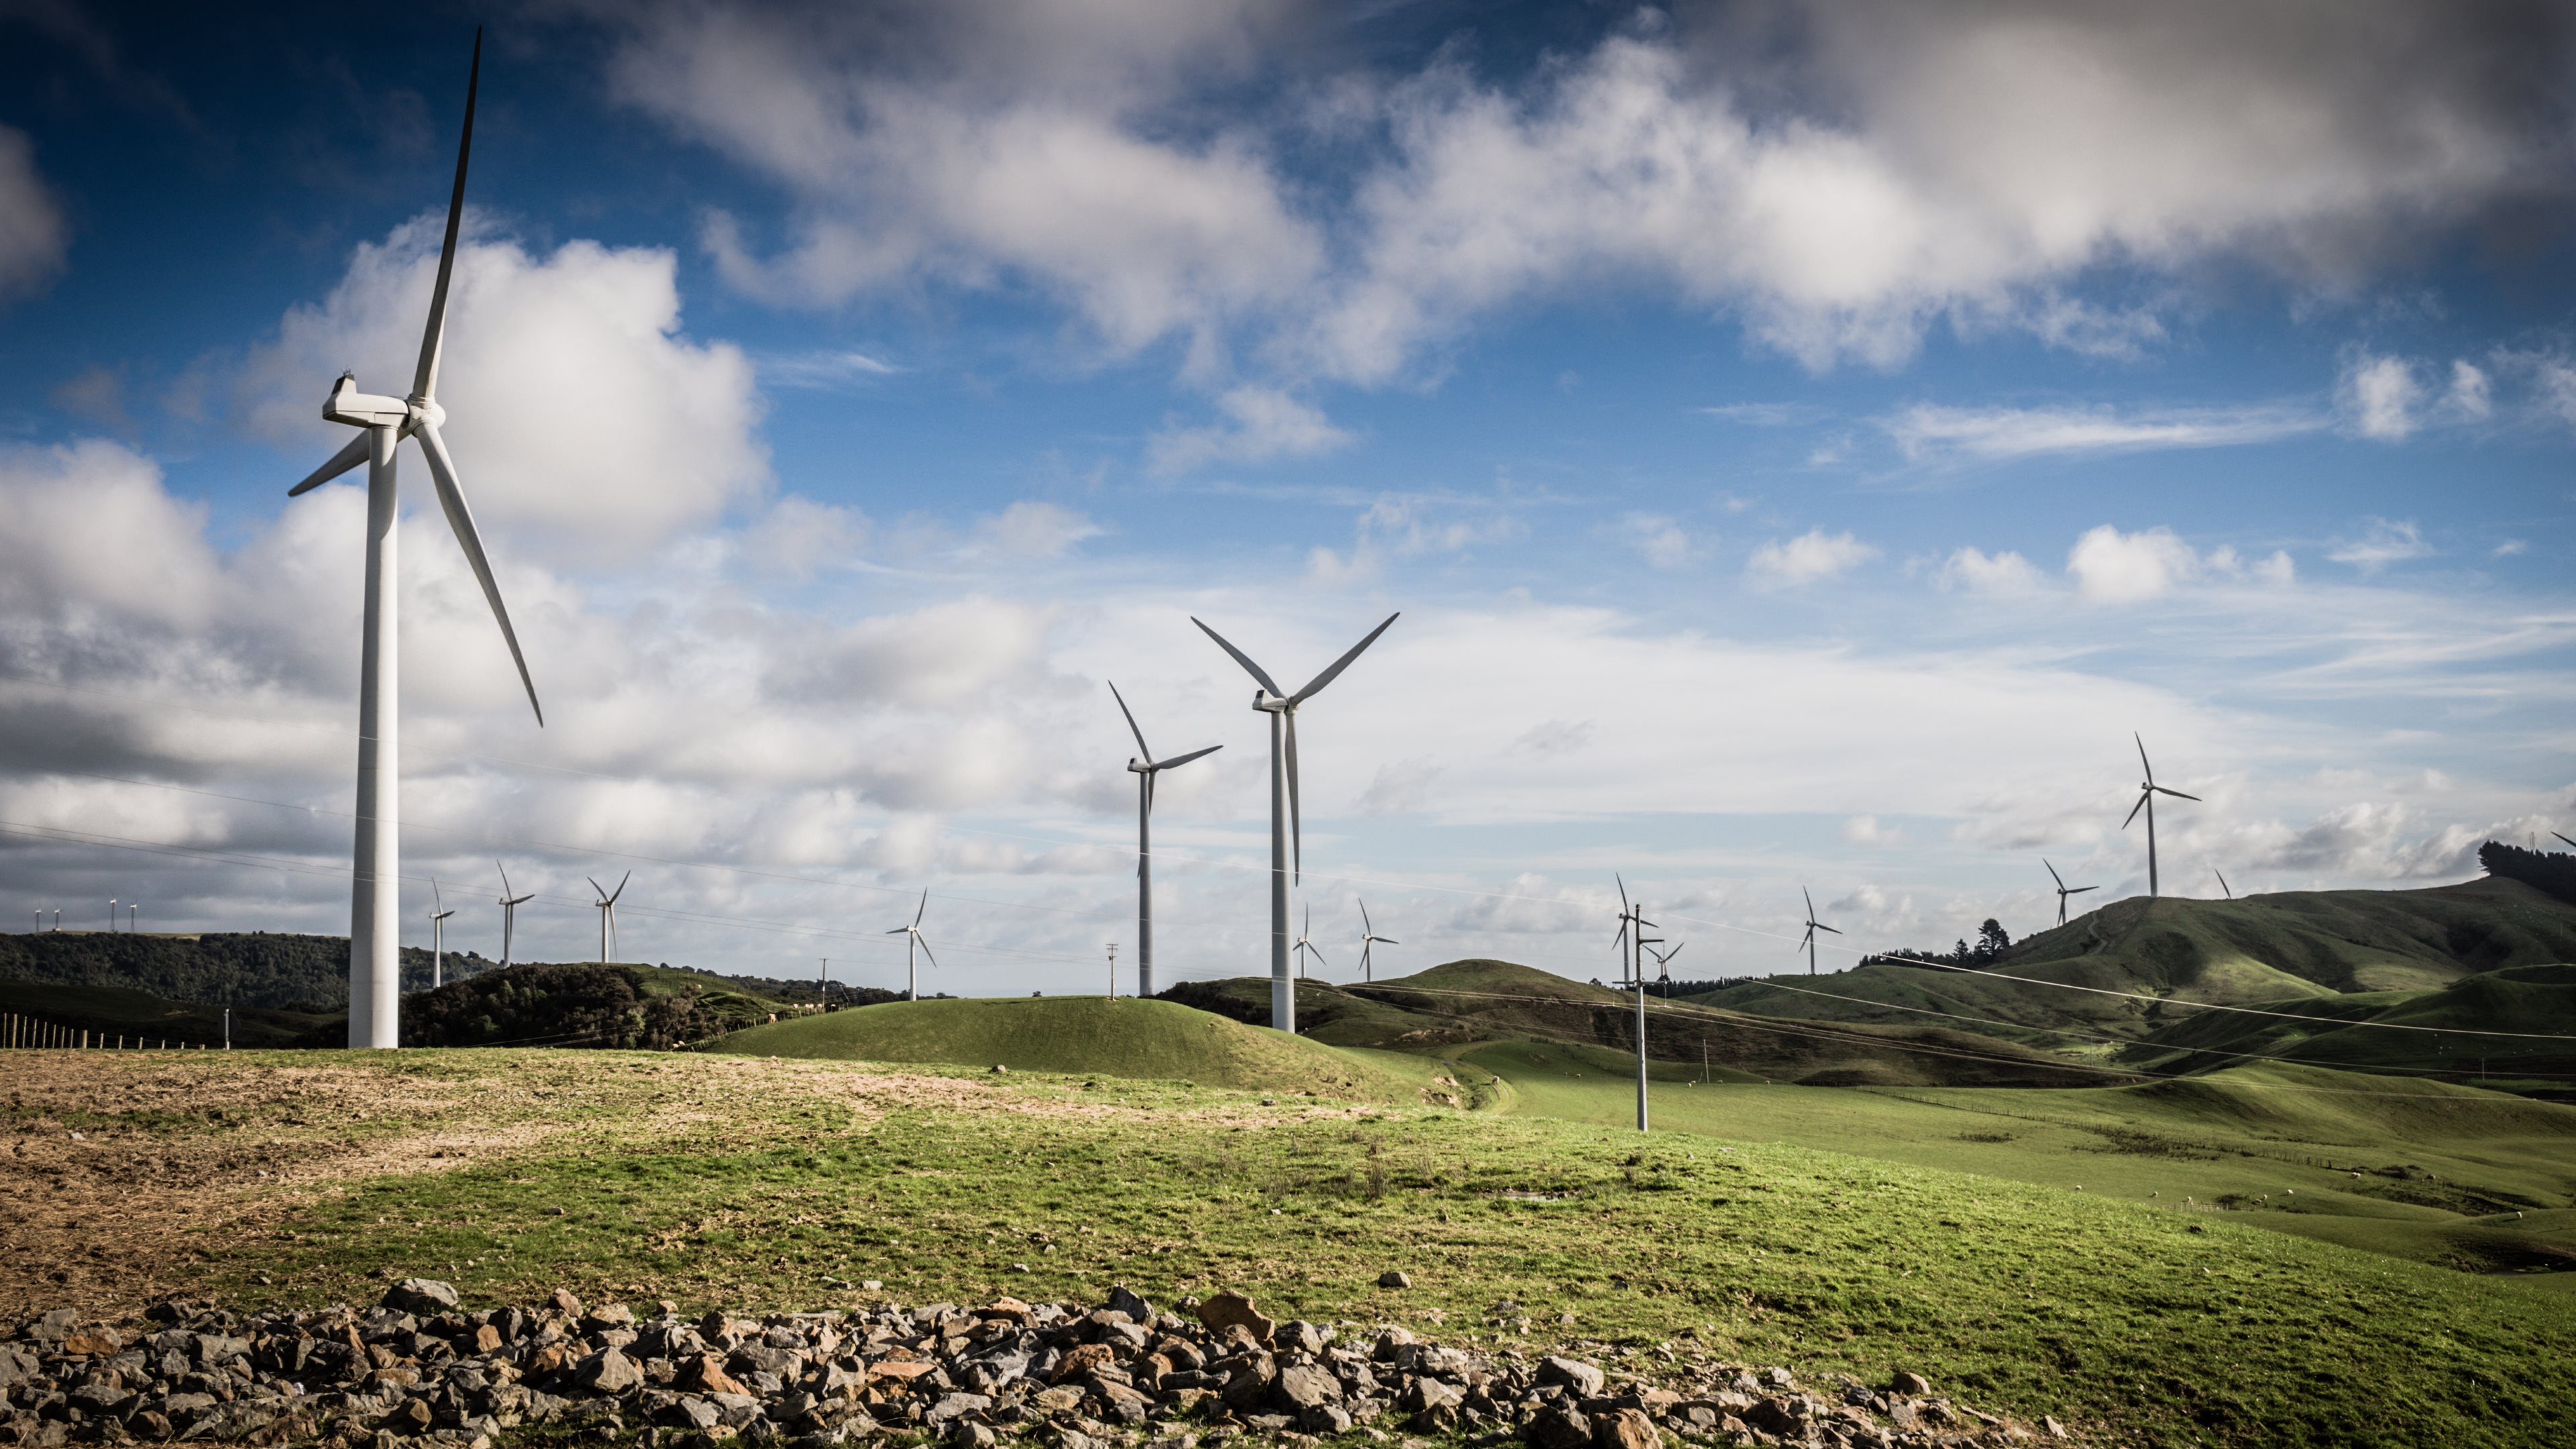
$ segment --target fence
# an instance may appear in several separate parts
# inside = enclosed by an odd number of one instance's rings
[[[15,1013],[0,1013],[0,1049],[139,1050],[208,1050],[210,1045],[76,1027]]]

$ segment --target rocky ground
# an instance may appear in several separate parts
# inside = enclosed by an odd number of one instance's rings
[[[2031,1427],[1954,1402],[1911,1373],[1883,1385],[1802,1383],[1786,1368],[1716,1364],[1663,1345],[1640,1351],[1574,1343],[1563,1353],[1440,1346],[1402,1328],[1271,1321],[1236,1293],[1186,1300],[1169,1313],[1120,1288],[1100,1307],[1017,1301],[765,1316],[641,1317],[623,1304],[586,1307],[566,1291],[537,1306],[466,1311],[445,1283],[407,1278],[374,1307],[240,1314],[172,1301],[134,1320],[89,1323],[67,1308],[27,1321],[0,1348],[0,1445],[155,1440],[476,1449],[515,1439],[633,1441],[652,1449],[710,1449],[721,1440],[809,1449],[868,1440],[977,1449],[1016,1439],[1067,1449],[1198,1449],[1237,1440],[1291,1444],[1462,1441],[1473,1449],[1524,1441],[1534,1449],[1661,1449],[1673,1443],[1833,1446],[1957,1446],[2067,1436],[2053,1419]]]

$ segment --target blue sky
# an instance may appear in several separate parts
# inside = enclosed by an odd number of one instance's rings
[[[340,368],[395,391],[425,308],[474,23],[490,26],[444,403],[549,715],[539,732],[406,452],[406,866],[483,901],[496,855],[543,893],[521,928],[545,956],[588,949],[587,876],[634,866],[626,955],[886,982],[896,898],[930,888],[951,990],[1088,988],[1103,943],[1132,938],[1132,753],[1102,681],[1127,689],[1158,748],[1228,747],[1166,781],[1157,810],[1165,977],[1262,966],[1265,741],[1240,675],[1187,622],[1204,616],[1284,678],[1317,668],[1390,611],[1406,618],[1306,715],[1308,885],[1319,939],[1355,938],[1360,893],[1408,967],[1478,952],[1604,974],[1613,870],[1666,912],[1699,973],[1783,965],[1803,883],[1864,947],[2042,925],[2046,856],[2111,897],[2144,889],[2130,731],[2146,734],[2163,779],[2208,798],[2161,819],[2168,890],[2430,884],[2471,874],[2476,841],[2576,825],[2567,580],[2576,371],[2570,284],[2568,22],[2551,7],[2111,5],[1553,7],[1133,4],[525,7],[350,23],[321,10],[232,19],[29,3],[0,13],[0,862],[30,909],[138,898],[164,928],[344,929],[360,492],[282,493],[339,442],[316,405]],[[449,939],[490,952],[498,911],[477,904]]]

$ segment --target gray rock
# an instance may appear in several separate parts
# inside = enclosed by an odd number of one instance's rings
[[[1542,1359],[1538,1371],[1538,1382],[1563,1384],[1579,1398],[1598,1396],[1605,1381],[1603,1371],[1592,1365],[1560,1356],[1551,1355]]]
[[[1932,1387],[1926,1378],[1909,1371],[1899,1371],[1893,1378],[1892,1391],[1914,1397],[1924,1397],[1932,1394]],[[1784,1374],[1785,1370],[1774,1370]]]
[[[1397,1407],[1401,1410],[1410,1413],[1460,1404],[1464,1396],[1464,1389],[1438,1379],[1417,1376],[1398,1398]]]
[[[618,1394],[642,1386],[644,1379],[640,1367],[617,1348],[612,1347],[581,1360],[574,1371],[575,1382],[600,1394]]]
[[[1292,1320],[1278,1325],[1273,1331],[1272,1345],[1275,1350],[1282,1353],[1320,1354],[1332,1338],[1331,1330],[1304,1320]]]
[[[715,1428],[721,1420],[720,1410],[707,1399],[693,1395],[682,1395],[655,1413],[655,1418],[664,1425],[685,1430],[705,1430]]]
[[[1523,1437],[1535,1449],[1590,1449],[1594,1432],[1590,1420],[1571,1404],[1560,1401],[1543,1408],[1523,1427]]]
[[[1341,1385],[1331,1373],[1310,1365],[1293,1365],[1280,1370],[1272,1389],[1272,1397],[1282,1410],[1300,1413],[1313,1408],[1340,1400],[1342,1396]]]
[[[961,1419],[950,1424],[944,1442],[952,1449],[995,1449],[997,1440],[993,1430],[983,1424]]]
[[[1402,1270],[1390,1269],[1381,1274],[1377,1281],[1379,1287],[1394,1289],[1410,1289],[1413,1285],[1410,1276]]]
[[[1349,1431],[1353,1423],[1351,1414],[1339,1404],[1325,1403],[1306,1408],[1299,1416],[1298,1423],[1303,1432],[1320,1435],[1338,1435]]]
[[[459,1298],[456,1288],[445,1282],[423,1278],[405,1278],[394,1283],[381,1299],[384,1306],[415,1314],[435,1314],[457,1309]]]
[[[940,1397],[925,1414],[925,1423],[935,1429],[969,1414],[978,1413],[991,1409],[993,1401],[988,1396],[966,1393],[949,1393]]]
[[[1133,1322],[1142,1325],[1153,1324],[1156,1314],[1148,1301],[1122,1284],[1113,1287],[1104,1306],[1112,1311],[1125,1313]]]

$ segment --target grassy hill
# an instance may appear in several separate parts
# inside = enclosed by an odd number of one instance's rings
[[[1697,1068],[1702,1061],[1769,1080],[1819,1085],[1904,1084],[2071,1086],[2100,1083],[2106,1072],[2054,1054],[1942,1027],[1918,1025],[1865,1026],[1793,1024],[1682,1001],[1649,1001],[1648,1056]],[[1448,1017],[1482,1039],[1528,1038],[1635,1051],[1634,997],[1509,962],[1477,959],[1447,963],[1413,975],[1342,990],[1426,1018]]]
[[[1292,1037],[1170,1002],[1098,996],[900,1002],[801,1018],[739,1031],[713,1044],[715,1050],[746,1055],[1006,1067],[1026,1071],[1192,1082],[1231,1088],[1354,1096],[1372,1100],[1421,1101],[1424,1091],[1453,1092],[1436,1063],[1338,1048],[1302,1036]]]
[[[1300,980],[1294,983],[1298,1033],[1329,1045],[1393,1050],[1432,1050],[1477,1039],[1479,1029],[1452,1016],[1410,1011],[1317,980]],[[1178,983],[1155,997],[1214,1013],[1251,1026],[1267,1027],[1272,1019],[1271,978],[1262,976]]]
[[[2538,1093],[2576,1093],[2576,965],[2512,966],[2459,979],[2437,990],[2366,992],[2321,999],[2270,1003],[2267,1010],[2297,1014],[2298,1020],[2202,1012],[2145,1038],[2122,1053],[2121,1060],[2159,1073],[2196,1072],[2257,1056],[2317,1064],[2436,1074],[2455,1079],[2476,1079]],[[2487,1031],[2561,1034],[2569,1040],[2556,1041],[2470,1035]],[[2389,1031],[2390,1024],[2419,1030]]]
[[[490,972],[404,998],[403,1045],[447,1047],[505,1045],[670,1048],[699,1043],[770,1020],[795,1008],[738,988],[729,979],[696,972],[633,964],[531,964]]]
[[[2346,993],[2431,990],[2482,972],[2576,960],[2576,906],[2516,881],[2493,878],[2425,890],[2296,892],[2213,901],[2169,897],[2122,900],[2019,942],[1996,961],[1993,972],[2041,984],[1928,968],[1875,965],[1818,977],[1775,977],[1689,998],[1704,1004],[1763,1015],[1863,1023],[1925,1022],[1945,1013],[1982,1019],[1970,1028],[2031,1041],[2068,1042],[2070,1033],[2139,1039],[2197,1014],[2163,1005],[2163,1001],[2244,1004],[2331,998]],[[2061,989],[2068,985],[2161,998],[2147,1002]]]
[[[2550,1289],[2567,1275],[2473,1276],[2252,1226],[2266,1211],[2181,1210],[2088,1178],[2084,1193],[1987,1172],[1974,1157],[1927,1165],[1694,1128],[1648,1136],[1586,1120],[1258,1097],[1214,1088],[961,1072],[906,1075],[847,1063],[662,1054],[457,1052],[389,1061],[234,1053],[30,1062],[7,1107],[39,1160],[0,1158],[8,1187],[60,1203],[112,1192],[131,1219],[136,1153],[186,1208],[181,1250],[136,1260],[137,1290],[291,1306],[380,1294],[386,1277],[428,1272],[455,1283],[470,1306],[529,1301],[562,1286],[591,1301],[673,1299],[686,1317],[707,1310],[1100,1298],[1122,1282],[1160,1303],[1236,1287],[1279,1317],[1395,1323],[1444,1339],[1471,1333],[1534,1355],[1578,1339],[1617,1369],[1651,1375],[1669,1353],[1883,1383],[1899,1368],[1988,1407],[2068,1418],[2088,1443],[2541,1449],[2576,1436],[2576,1296]],[[2180,1094],[1815,1091],[1766,1087],[1671,1088],[1729,1113],[1774,1101],[1821,1113],[1890,1102],[1926,1154],[2008,1148],[1982,1139],[2024,1128],[2009,1112],[1954,1113],[1943,1101],[2132,1102],[2175,1140],[2200,1116],[2245,1116],[2249,1148],[2273,1127],[2331,1133],[2345,1107],[2290,1107],[2293,1123],[2257,1121],[2268,1098],[2247,1081],[2223,1103]],[[0,1261],[0,1290],[51,1303],[101,1270],[79,1248]],[[2094,1153],[2104,1169],[2293,1171],[2291,1161]],[[2319,1071],[2277,1079],[2331,1105],[2356,1083]],[[2400,1116],[2375,1125],[2426,1136],[2436,1124]],[[1411,1273],[1410,1289],[1376,1286],[1390,1267]],[[253,1161],[289,1181],[253,1181]]]

